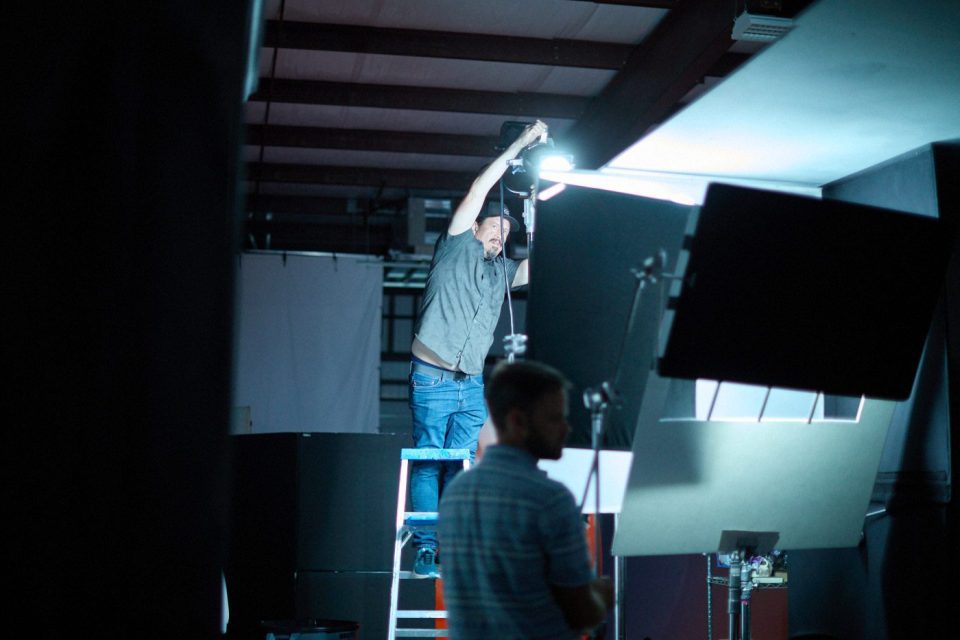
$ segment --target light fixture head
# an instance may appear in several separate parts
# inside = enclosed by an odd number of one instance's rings
[[[541,171],[562,172],[572,171],[574,167],[573,156],[556,149],[553,140],[548,138],[545,142],[538,142],[526,148],[519,156],[508,163],[508,168],[504,176],[504,185],[507,190],[523,198],[528,198],[536,191]]]
[[[539,181],[538,171],[532,167],[528,161],[521,155],[521,156],[508,162],[508,167],[502,178],[502,182],[505,189],[511,193],[522,198],[529,198],[536,189]]]
[[[544,135],[541,139],[528,146],[515,158],[508,161],[508,167],[502,178],[504,188],[511,193],[522,198],[530,198],[537,191],[540,170],[558,172],[571,171],[574,167],[573,156],[556,149],[553,139]],[[531,123],[518,121],[505,121],[501,127],[499,140],[496,150],[501,151],[509,147]]]

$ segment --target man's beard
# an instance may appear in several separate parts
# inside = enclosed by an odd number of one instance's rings
[[[495,258],[499,253],[499,249],[495,247],[484,248],[484,258],[487,260],[491,260]]]
[[[525,443],[527,451],[539,459],[546,459],[555,460],[559,459],[562,455],[563,446],[545,438],[538,433],[534,432],[529,434]]]

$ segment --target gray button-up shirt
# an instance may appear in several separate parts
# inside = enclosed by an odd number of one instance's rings
[[[499,318],[506,290],[503,268],[505,263],[506,281],[512,283],[519,266],[518,262],[511,259],[501,258],[486,261],[482,244],[469,230],[454,236],[443,233],[437,243],[421,304],[419,319],[414,331],[417,339],[441,358],[466,373],[473,375],[482,373],[485,358],[493,341],[493,334]]]

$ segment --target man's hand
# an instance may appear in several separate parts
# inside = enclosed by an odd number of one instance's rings
[[[601,623],[605,619],[607,612],[613,605],[613,584],[609,577],[601,576],[580,587],[568,588],[553,586],[552,591],[554,596],[564,615],[566,622],[571,628],[579,631],[591,629]]]
[[[538,120],[533,124],[528,126],[518,137],[511,146],[510,149],[517,147],[511,158],[515,157],[527,147],[535,142],[547,132],[548,128],[544,122]]]
[[[527,147],[547,132],[547,125],[538,119],[534,124],[528,126],[521,134],[501,155],[485,168],[474,181],[452,217],[448,230],[449,235],[458,235],[471,229],[480,212],[488,192],[507,170],[509,161],[515,158]]]
[[[607,576],[600,576],[591,583],[591,587],[596,597],[600,599],[608,610],[613,606],[614,598],[614,590],[612,580]]]

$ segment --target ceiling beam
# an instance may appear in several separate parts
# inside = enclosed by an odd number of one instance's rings
[[[256,92],[250,97],[250,101],[266,101],[290,103],[437,111],[445,111],[575,119],[583,113],[588,103],[588,98],[568,95],[535,93],[515,93],[407,86],[348,83],[302,80],[261,78]]]
[[[346,198],[311,196],[300,196],[247,193],[245,197],[245,211],[252,212],[288,213],[320,215],[345,215],[352,212],[353,204],[352,199]]]
[[[476,177],[474,173],[445,171],[376,168],[251,162],[246,164],[248,181],[337,185],[342,186],[372,186],[386,188],[446,190],[466,191]]]
[[[386,211],[394,212],[406,210],[406,199],[392,200],[376,200],[369,198],[356,198],[263,194],[247,193],[245,199],[245,211],[258,213],[295,214],[307,214],[316,216],[319,221],[325,216],[335,216],[350,215],[354,216],[377,215],[395,215],[395,213],[382,213]]]
[[[327,251],[335,253],[384,254],[397,243],[395,232],[390,224],[360,224],[351,221],[338,223],[327,221],[321,224],[310,224],[283,222],[247,221],[244,226],[243,238],[245,248],[257,250],[318,251]]]
[[[334,225],[373,226],[394,225],[400,222],[405,222],[405,218],[397,214],[378,212],[374,213],[336,214],[325,213],[321,214],[285,214],[274,212],[248,217],[244,222],[245,227],[249,228],[254,227],[262,229],[269,228],[284,228],[293,229],[317,225]]]
[[[421,133],[416,132],[305,127],[247,124],[246,144],[268,146],[377,151],[466,156],[491,157],[496,154],[495,148],[499,141],[498,137],[451,134]]]
[[[578,166],[582,168],[598,168],[643,136],[650,127],[662,121],[671,108],[716,65],[731,46],[732,12],[729,0],[681,0],[634,52],[628,62],[593,102],[588,110],[564,137],[564,143],[576,152]]]
[[[582,1],[591,2],[595,4],[604,4],[628,6],[646,8],[665,8],[670,9],[676,6],[680,0],[577,0]]]
[[[304,195],[258,194],[250,192],[244,195],[244,211],[259,219],[255,214],[279,214],[315,216],[320,221],[325,216],[350,216],[359,217],[377,215],[394,216],[406,213],[409,198],[339,197]],[[430,197],[451,200],[455,205],[466,194],[462,190],[450,195]],[[495,188],[487,197],[487,202],[492,203],[498,202],[498,195]]]
[[[720,78],[725,77],[734,71],[752,57],[751,54],[727,51],[717,61],[704,75],[711,77]]]
[[[617,70],[625,63],[634,46],[624,44],[564,39],[550,39],[482,34],[377,27],[269,20],[265,25],[264,46],[297,49],[471,60]]]

